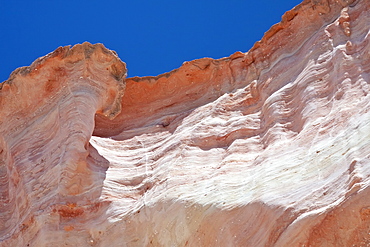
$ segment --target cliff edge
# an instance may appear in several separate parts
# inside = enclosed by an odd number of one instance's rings
[[[370,36],[370,2],[365,0],[306,0],[282,16],[282,21],[274,26],[246,53],[237,52],[229,57],[220,59],[204,58],[184,63],[179,69],[154,77],[126,78],[126,65],[117,55],[100,44],[83,43],[72,47],[61,47],[30,65],[16,70],[0,87],[0,246],[366,246],[370,245]]]

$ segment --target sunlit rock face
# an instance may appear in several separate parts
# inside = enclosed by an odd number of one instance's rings
[[[27,67],[16,70],[0,87],[0,246],[370,246],[370,57],[370,2],[366,0],[313,0],[304,2],[285,14],[281,23],[274,25],[248,53],[236,53],[227,58],[216,60],[206,58],[184,63],[179,69],[157,77],[125,78],[126,67],[116,54],[100,45],[85,44],[60,48]]]

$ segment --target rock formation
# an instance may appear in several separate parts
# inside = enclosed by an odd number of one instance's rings
[[[84,44],[61,48],[35,61],[31,66],[18,69],[0,87],[0,246],[370,246],[370,2],[366,0],[307,0],[282,16],[281,23],[274,25],[248,53],[237,52],[229,57],[217,60],[206,58],[184,63],[179,69],[156,77],[126,78],[126,66],[115,53],[99,45]]]

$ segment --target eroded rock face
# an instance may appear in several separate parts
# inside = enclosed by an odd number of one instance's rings
[[[18,69],[2,85],[0,94],[0,246],[353,246],[366,246],[370,244],[370,94],[370,45],[369,41],[370,2],[363,0],[354,1],[314,0],[304,2],[284,15],[281,23],[274,25],[248,53],[236,53],[228,58],[216,60],[207,58],[184,63],[179,69],[157,77],[125,78],[126,68],[116,55],[101,45],[85,44],[62,48],[36,61],[30,67]]]

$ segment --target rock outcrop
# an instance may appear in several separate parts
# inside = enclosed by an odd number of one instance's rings
[[[99,44],[93,45],[86,43],[71,47],[62,47],[26,67],[16,70],[0,87],[0,246],[370,246],[370,2],[366,0],[306,0],[283,16],[281,23],[274,25],[248,53],[238,52],[226,58],[216,60],[207,58],[186,62],[179,69],[156,77],[126,78],[126,67],[116,54]]]

